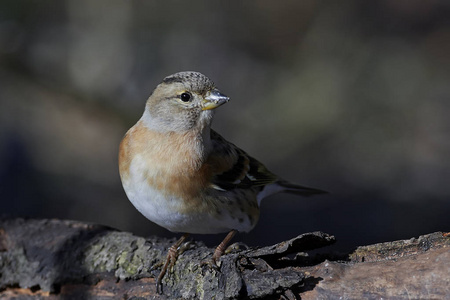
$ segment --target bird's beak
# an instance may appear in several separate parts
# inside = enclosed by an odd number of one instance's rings
[[[203,101],[202,110],[209,110],[214,109],[225,103],[229,101],[230,98],[221,93],[217,90],[214,90],[207,92],[206,96]]]

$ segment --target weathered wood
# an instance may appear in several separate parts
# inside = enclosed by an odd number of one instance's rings
[[[207,248],[200,242],[191,242],[187,250],[179,256],[172,273],[167,275],[163,281],[163,295],[156,295],[155,278],[159,272],[159,268],[151,269],[166,257],[167,248],[175,241],[155,237],[146,239],[102,226],[71,221],[23,219],[1,219],[0,224],[0,299],[19,297],[46,299],[84,299],[91,297],[98,299],[120,299],[141,298],[232,299],[246,298],[257,299],[332,299],[341,297],[349,299],[371,298],[426,299],[439,299],[450,298],[450,238],[441,233],[436,233],[409,240],[360,247],[353,252],[340,257],[330,254],[310,257],[304,252],[332,244],[335,237],[319,232],[303,234],[293,239],[272,246],[255,249],[235,249],[221,258],[218,271],[200,263],[212,255],[213,249]]]

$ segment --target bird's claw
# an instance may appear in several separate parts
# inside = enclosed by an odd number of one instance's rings
[[[236,242],[229,246],[228,246],[224,252],[224,254],[228,254],[233,252],[237,252],[242,250],[246,250],[250,248],[245,244],[241,242]]]
[[[163,261],[160,261],[152,265],[149,269],[150,272],[161,268],[164,265]]]
[[[171,272],[179,255],[188,249],[189,249],[189,242],[182,244],[190,234],[184,234],[177,242],[168,249],[166,260],[163,265],[162,262],[151,267],[154,269],[157,265],[162,267],[161,271],[157,278],[156,283],[156,291],[158,294],[162,294],[162,281],[167,271]]]
[[[220,268],[220,261],[218,261],[213,257],[209,258],[208,258],[201,261],[200,266],[203,267],[205,266],[213,270],[218,271]]]

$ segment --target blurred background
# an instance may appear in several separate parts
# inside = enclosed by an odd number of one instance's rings
[[[127,199],[119,178],[117,163],[118,145],[124,134],[142,115],[145,102],[155,86],[166,76],[179,71],[194,70],[207,74],[232,101],[217,110],[213,128],[264,163],[268,168],[288,180],[329,191],[329,195],[305,198],[279,194],[263,201],[260,223],[253,231],[234,238],[253,246],[273,244],[305,232],[320,230],[336,235],[338,249],[346,250],[358,245],[407,238],[440,230],[450,230],[450,4],[446,0],[303,1],[123,1],[67,0],[63,1],[2,1],[0,5],[0,216],[73,219],[103,224],[140,235],[178,236],[155,225],[139,214]],[[194,236],[212,246],[220,242],[224,235]]]

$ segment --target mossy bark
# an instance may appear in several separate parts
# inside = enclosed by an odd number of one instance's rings
[[[435,233],[415,239],[360,247],[351,253],[343,255],[323,254],[310,257],[304,252],[332,244],[335,237],[320,232],[308,233],[272,246],[254,249],[236,249],[220,258],[220,268],[215,269],[201,263],[211,257],[213,250],[198,242],[192,242],[187,250],[180,255],[172,271],[163,279],[163,295],[156,294],[155,278],[159,273],[158,263],[164,259],[168,248],[174,241],[155,237],[147,239],[102,226],[72,221],[23,219],[0,219],[0,298],[73,299],[147,299],[151,297],[165,299],[331,299],[342,297],[350,299],[383,297],[405,299],[412,298],[437,299],[450,298],[450,238],[442,233]]]

